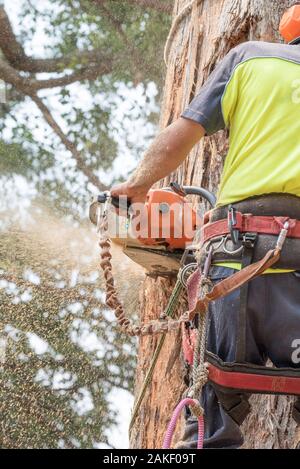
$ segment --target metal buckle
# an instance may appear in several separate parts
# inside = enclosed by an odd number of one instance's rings
[[[249,232],[244,234],[242,244],[246,249],[253,249],[255,246],[257,240],[258,234],[256,233],[249,233]]]
[[[234,228],[237,225],[236,210],[231,204],[228,209],[228,227],[231,238],[232,241],[234,245],[237,245],[239,240],[240,233],[239,230]]]

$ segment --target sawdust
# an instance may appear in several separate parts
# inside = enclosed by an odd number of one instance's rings
[[[87,222],[79,225],[65,219],[60,219],[43,207],[36,207],[21,228],[16,222],[1,232],[0,245],[0,298],[1,304],[0,327],[0,411],[1,417],[0,446],[5,448],[52,447],[92,447],[94,440],[107,443],[107,437],[102,431],[102,424],[112,425],[115,415],[110,409],[107,395],[109,386],[132,390],[135,362],[135,344],[128,337],[120,335],[113,322],[113,316],[104,305],[103,283],[98,264],[99,259],[98,238],[95,228]],[[129,315],[137,317],[139,305],[139,289],[145,272],[124,256],[120,247],[113,246],[114,265],[120,294]],[[89,398],[93,403],[93,409],[88,411]]]
[[[2,242],[4,235],[12,240],[0,244],[0,268],[6,266],[6,271],[16,272],[16,262],[41,274],[45,267],[60,265],[70,272],[74,271],[82,277],[97,276],[99,287],[103,286],[102,274],[99,268],[99,257],[98,236],[95,228],[87,222],[81,225],[56,217],[46,209],[41,207],[35,208],[31,213],[26,226],[21,229],[16,223],[8,228],[2,235]],[[117,244],[112,244],[112,251],[113,259],[112,261],[120,296],[132,313],[134,308],[138,306],[139,287],[144,279],[145,274],[144,270],[128,258]],[[71,284],[75,281],[70,279]]]

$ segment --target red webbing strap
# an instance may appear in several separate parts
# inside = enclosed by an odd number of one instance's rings
[[[287,236],[293,238],[300,238],[300,221],[295,219],[289,219],[289,217],[280,217],[256,216],[249,214],[243,214],[240,212],[236,212],[236,223],[233,228],[243,233],[250,232],[269,235],[278,235],[280,232],[285,222],[288,221],[290,226]],[[227,219],[223,219],[215,222],[205,224],[201,230],[201,243],[203,244],[213,238],[230,234],[229,224]]]
[[[236,389],[261,393],[289,394],[292,395],[300,395],[300,372],[299,374],[299,378],[295,377],[280,376],[244,373],[229,371],[225,371],[209,363],[209,381],[225,388],[232,389]]]

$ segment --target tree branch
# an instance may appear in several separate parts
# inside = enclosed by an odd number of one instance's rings
[[[100,190],[107,190],[106,186],[102,184],[92,171],[85,164],[83,156],[77,149],[75,144],[69,140],[53,117],[50,111],[40,98],[37,96],[36,92],[39,88],[40,81],[24,78],[21,76],[8,64],[4,61],[0,59],[0,78],[14,86],[17,90],[30,97],[36,104],[48,124],[59,138],[64,145],[71,153],[75,159],[77,164],[77,168],[85,174],[91,183],[95,185]]]
[[[96,49],[91,51],[82,51],[78,50],[70,55],[63,56],[63,57],[43,59],[37,58],[36,59],[26,56],[20,59],[16,62],[9,62],[13,65],[15,69],[26,72],[35,73],[59,73],[68,68],[74,68],[74,63],[82,66],[82,70],[88,67],[95,67],[102,63],[102,66],[109,66],[111,61],[109,57],[104,54],[101,50]],[[1,29],[0,31],[0,40],[1,38]]]
[[[101,50],[83,51],[78,50],[74,53],[63,57],[44,59],[33,58],[27,56],[22,46],[17,40],[12,28],[9,18],[3,6],[0,6],[0,48],[9,64],[16,70],[32,73],[59,73],[67,68],[71,68],[74,63],[82,65],[82,69],[74,73],[74,79],[66,78],[62,81],[62,85],[55,84],[51,80],[49,87],[59,86],[63,86],[78,80],[75,74],[83,74],[83,79],[89,79],[87,67],[91,68],[91,79],[95,78],[94,74],[99,66],[99,71],[97,76],[111,71],[112,67],[111,60]],[[171,13],[173,8],[173,0],[160,1],[156,0],[125,0],[129,3],[145,8],[151,8],[161,12]],[[132,52],[139,63],[143,63],[137,55],[136,51],[130,44],[120,24],[110,13],[108,9],[104,7],[105,0],[92,0],[92,3],[101,7],[102,12],[107,16],[110,21]],[[41,89],[41,86],[35,89]]]
[[[91,183],[101,191],[105,190],[108,188],[99,181],[98,177],[86,166],[82,153],[78,151],[74,143],[68,139],[61,128],[55,120],[50,111],[40,98],[35,94],[31,92],[30,96],[37,106],[48,124],[59,138],[66,148],[69,150],[76,161],[77,167],[88,179]]]
[[[110,63],[104,63],[89,67],[85,68],[82,68],[75,72],[61,77],[35,81],[33,84],[34,89],[37,90],[48,88],[61,87],[66,86],[73,83],[78,81],[89,80],[94,80],[99,76],[111,73],[113,70],[113,64],[111,60]]]
[[[23,77],[19,74],[16,71],[12,66],[0,58],[0,78],[6,82],[12,85],[17,89],[25,94],[27,94],[30,89],[34,90],[36,85],[35,84],[36,80],[33,80],[30,78]]]
[[[59,73],[68,68],[72,68],[74,64],[82,65],[82,69],[78,70],[76,73],[82,72],[87,73],[87,67],[92,68],[94,72],[98,66],[100,70],[98,74],[101,74],[101,68],[103,68],[103,73],[109,73],[104,69],[108,68],[110,72],[112,68],[110,57],[106,56],[102,51],[97,49],[89,51],[79,51],[63,57],[44,59],[37,59],[27,56],[23,48],[17,40],[8,17],[3,6],[0,6],[0,47],[7,62],[16,70],[33,73]]]
[[[128,49],[130,53],[134,58],[136,62],[140,62],[140,59],[137,54],[137,50],[130,43],[125,33],[122,28],[122,23],[116,19],[106,7],[102,5],[99,5],[99,9],[103,15],[107,18],[116,31],[122,39],[124,43],[124,44]]]
[[[61,77],[42,80],[37,80],[31,77],[24,77],[17,73],[17,71],[10,65],[0,58],[0,78],[9,83],[26,94],[31,91],[37,91],[42,89],[66,86],[75,82],[85,80],[95,80],[98,76],[111,73],[113,69],[113,62],[107,63],[103,63],[89,67],[83,68],[70,74]]]
[[[8,62],[12,64],[16,64],[26,59],[26,55],[23,48],[18,42],[14,34],[8,17],[3,6],[0,6],[0,47],[4,55]]]

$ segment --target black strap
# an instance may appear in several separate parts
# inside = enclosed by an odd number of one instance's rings
[[[249,285],[248,281],[240,290],[240,308],[238,320],[237,334],[236,349],[236,356],[235,358],[237,362],[242,363],[246,361],[246,334],[247,312],[248,295]],[[255,245],[257,238],[257,233],[245,233],[243,240],[242,267],[243,268],[249,266],[252,262],[253,258]]]
[[[240,427],[250,412],[251,408],[249,401],[250,394],[242,393],[235,393],[225,392],[218,389],[215,386],[214,389],[219,401],[226,412]]]

